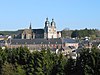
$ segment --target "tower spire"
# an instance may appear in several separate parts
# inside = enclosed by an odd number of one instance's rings
[[[31,25],[31,21],[30,24],[29,29],[32,29]]]
[[[54,18],[52,18],[52,22],[54,22]]]
[[[47,16],[46,21],[48,21],[48,17]]]

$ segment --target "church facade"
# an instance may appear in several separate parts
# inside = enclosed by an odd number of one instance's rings
[[[51,24],[48,20],[48,18],[46,18],[44,30],[44,38],[57,38],[57,36],[56,23],[55,24],[54,20],[53,18]]]
[[[46,18],[45,25],[44,29],[32,29],[31,24],[30,22],[30,26],[29,29],[18,30],[18,32],[19,32],[15,38],[22,39],[32,39],[41,38],[48,39],[57,38],[61,38],[61,33],[59,30],[58,32],[56,28],[56,24],[53,18],[51,22],[51,24],[48,19],[49,18]]]

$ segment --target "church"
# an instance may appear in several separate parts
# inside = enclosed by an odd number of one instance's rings
[[[31,22],[29,28],[30,29],[26,29],[18,30],[18,32],[16,36],[13,38],[22,39],[35,39],[39,38],[50,39],[57,38],[61,38],[61,31],[57,31],[56,26],[56,24],[53,18],[51,22],[47,19],[49,18],[46,18],[45,25],[46,26],[42,29],[32,29],[31,24]]]

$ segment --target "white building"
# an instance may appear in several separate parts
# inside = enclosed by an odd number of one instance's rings
[[[53,18],[51,24],[48,20],[48,18],[46,18],[44,30],[44,38],[50,38],[48,39],[53,38],[61,38],[59,37],[61,36],[57,35],[56,24],[54,21],[54,20]]]

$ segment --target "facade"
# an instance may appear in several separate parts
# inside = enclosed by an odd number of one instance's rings
[[[62,37],[61,32],[62,31],[57,31],[57,38],[61,38]]]
[[[76,49],[75,45],[76,46],[79,44],[76,42],[71,41],[74,39],[66,39],[66,40],[61,38],[49,39],[45,39],[39,38],[41,39],[11,39],[7,41],[7,47],[12,48],[16,48],[22,46],[24,47],[25,46],[29,48],[29,50],[41,50],[41,48],[47,48],[45,49],[49,48],[54,51],[57,49],[62,50],[67,50],[72,49],[70,50]]]
[[[16,34],[14,38],[19,39],[33,39],[42,38],[46,39],[57,38],[61,38],[61,32],[59,32],[61,31],[57,32],[56,27],[56,23],[55,23],[53,18],[51,24],[48,20],[48,18],[46,18],[45,25],[44,29],[32,29],[31,24],[30,22],[30,25],[29,29],[18,30],[18,32],[17,30],[18,34]]]
[[[54,39],[14,39],[8,40],[8,45],[7,46],[11,48],[16,48],[22,46],[24,47],[25,46],[29,48],[29,50],[41,50],[41,48],[47,48],[45,49],[49,48],[52,49],[61,48],[62,44],[62,39],[58,38]]]
[[[53,18],[51,24],[48,20],[48,18],[46,18],[44,30],[44,35],[45,37],[43,38],[57,38],[57,36],[56,23],[54,21],[54,20]]]
[[[34,39],[35,38],[35,34],[33,33],[31,29],[27,29],[23,30],[23,31],[21,35],[21,39]]]

